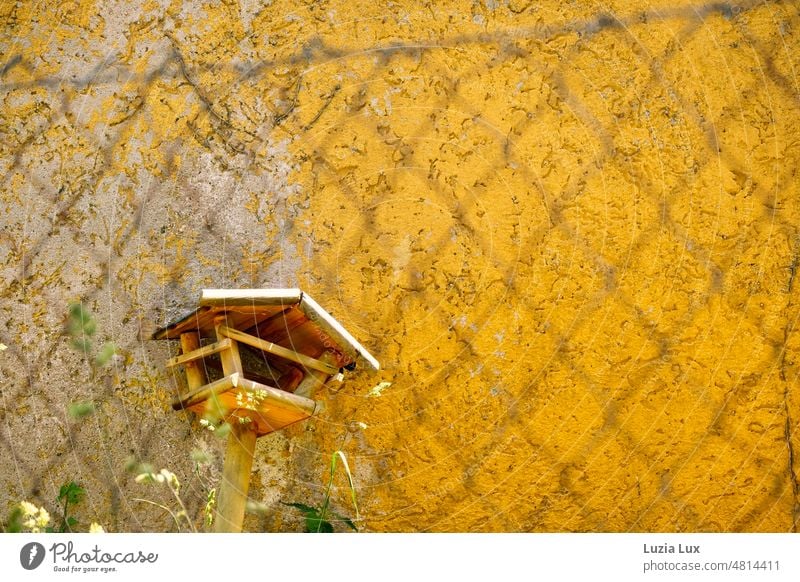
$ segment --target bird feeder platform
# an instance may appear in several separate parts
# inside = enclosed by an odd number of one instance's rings
[[[321,410],[321,405],[313,399],[314,391],[333,377],[341,380],[345,370],[351,370],[360,364],[377,371],[380,366],[376,359],[326,311],[300,289],[203,289],[197,309],[185,317],[155,332],[153,340],[180,340],[182,353],[167,361],[168,368],[184,368],[187,388],[172,401],[174,410],[187,410],[197,413],[211,426],[224,421],[231,426],[218,511],[217,531],[240,531],[242,522],[255,439],[310,417]]]

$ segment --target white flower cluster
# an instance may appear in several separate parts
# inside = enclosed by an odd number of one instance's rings
[[[40,533],[42,529],[46,528],[50,521],[50,516],[46,509],[37,506],[27,501],[20,502],[20,506],[23,516],[22,525],[33,533]]]
[[[265,390],[245,390],[236,392],[236,404],[238,408],[257,411],[262,401],[267,398],[268,394]]]
[[[95,522],[92,522],[89,529],[89,533],[106,533],[103,527]]]

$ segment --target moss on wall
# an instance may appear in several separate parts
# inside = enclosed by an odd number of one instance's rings
[[[86,512],[113,530],[169,530],[169,518],[134,498],[168,499],[136,483],[123,467],[130,456],[173,469],[183,481],[191,513],[200,516],[206,480],[217,475],[221,443],[167,405],[179,382],[162,368],[172,348],[141,339],[194,303],[201,287],[299,286],[312,294],[375,353],[386,369],[378,374],[357,373],[319,393],[328,410],[319,418],[259,441],[252,494],[266,509],[245,524],[251,530],[300,529],[296,518],[276,501],[318,500],[330,452],[341,447],[351,456],[367,531],[790,531],[798,521],[798,299],[800,199],[794,170],[798,164],[798,16],[788,4],[664,2],[624,3],[498,1],[438,3],[288,2],[162,2],[0,3],[2,17],[0,259],[1,401],[0,511],[22,497],[49,503],[63,480],[79,479],[89,492]],[[79,298],[97,314],[101,335],[121,346],[108,377],[99,382],[61,334],[66,305]],[[78,422],[66,415],[67,404],[83,397],[99,402],[95,414]],[[193,447],[210,451],[217,460],[198,477],[189,456]],[[368,395],[379,382],[391,382],[376,398]]]

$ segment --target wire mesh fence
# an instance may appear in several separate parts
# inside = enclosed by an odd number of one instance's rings
[[[168,505],[168,492],[144,492],[125,466],[132,461],[173,468],[183,481],[188,512],[199,523],[219,465],[220,444],[167,405],[179,382],[162,369],[170,349],[148,341],[149,333],[191,307],[201,287],[301,286],[311,292],[377,354],[387,369],[377,378],[362,374],[324,391],[327,414],[260,444],[252,497],[264,503],[249,527],[273,531],[295,525],[277,501],[320,494],[320,476],[332,449],[345,448],[354,462],[366,530],[795,531],[798,516],[797,443],[797,270],[800,208],[794,169],[798,153],[797,10],[793,3],[654,4],[641,8],[512,1],[386,8],[319,3],[110,7],[6,3],[2,41],[2,301],[2,474],[5,510],[21,498],[48,504],[64,479],[85,482],[92,514],[115,530],[172,529],[168,514],[136,500],[148,495]],[[98,338],[115,342],[118,354],[102,372],[68,345],[63,318],[75,300],[97,315]],[[70,418],[71,402],[93,401],[94,415]],[[210,465],[198,465],[193,448],[217,457]],[[366,396],[378,380],[392,385],[376,398]]]

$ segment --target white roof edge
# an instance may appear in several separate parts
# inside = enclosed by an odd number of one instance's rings
[[[380,370],[380,363],[331,315],[306,293],[301,293],[301,298],[299,306],[307,318],[335,340],[341,343],[343,347],[348,347],[355,353],[350,355],[357,355],[367,362],[372,369],[376,370]]]
[[[286,288],[284,289],[203,289],[199,303],[202,306],[239,306],[298,304],[303,294],[301,290],[296,288]]]

